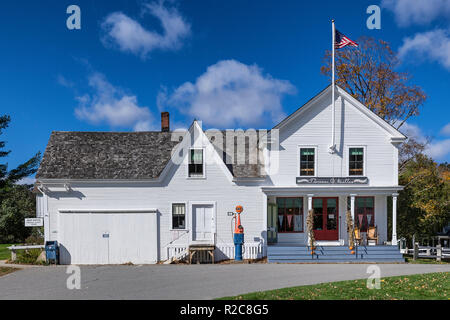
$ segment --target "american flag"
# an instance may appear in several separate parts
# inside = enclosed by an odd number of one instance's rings
[[[356,47],[358,47],[358,44],[347,37],[336,29],[335,32],[335,48],[338,49],[342,48],[348,45]]]

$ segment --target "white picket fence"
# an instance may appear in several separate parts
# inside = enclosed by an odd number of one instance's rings
[[[188,246],[183,244],[171,244],[167,246],[167,259],[170,260],[181,260],[186,257],[187,257],[188,253]]]
[[[256,242],[258,243],[244,243],[243,254],[243,259],[259,259],[265,257],[265,252],[264,247],[262,243]],[[167,246],[167,260],[179,260],[185,258],[188,254],[188,244],[171,244]],[[235,248],[233,243],[223,243],[219,244],[216,244],[215,255],[215,260],[218,261],[232,259],[234,259],[234,252]]]

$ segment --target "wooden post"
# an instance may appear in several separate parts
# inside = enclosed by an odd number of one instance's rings
[[[16,251],[15,249],[11,249],[11,260],[12,262],[16,260]]]
[[[399,194],[395,193],[393,194],[392,195],[392,239],[392,245],[398,245],[397,238],[397,199],[398,195]]]
[[[417,242],[415,242],[414,245],[413,260],[416,260],[418,258],[419,248],[419,243]]]
[[[441,262],[442,260],[442,248],[441,244],[438,244],[436,247],[436,255],[437,253],[436,261]]]

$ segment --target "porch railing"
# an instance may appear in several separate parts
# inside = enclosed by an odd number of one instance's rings
[[[265,257],[264,247],[262,243],[244,243],[243,258],[246,259],[259,259]],[[167,246],[167,259],[172,260],[176,259],[179,260],[185,258],[188,254],[189,244],[171,244]],[[234,252],[235,248],[233,243],[221,243],[216,245],[216,253],[215,253],[217,261],[230,259],[234,259]]]

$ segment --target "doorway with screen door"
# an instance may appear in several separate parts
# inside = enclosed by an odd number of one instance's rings
[[[195,241],[207,243],[213,243],[213,224],[214,214],[213,216],[214,209],[213,205],[198,204],[194,204],[192,207],[192,240]]]

